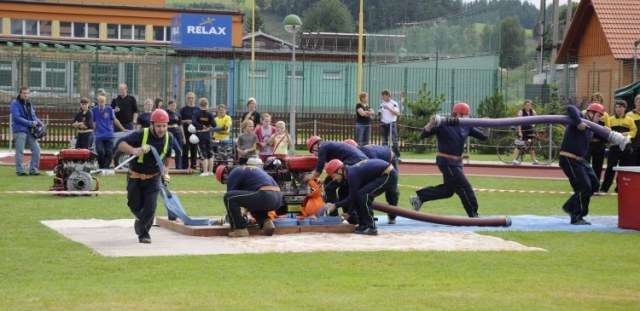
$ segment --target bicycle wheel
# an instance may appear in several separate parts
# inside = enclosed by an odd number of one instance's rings
[[[516,147],[514,143],[515,138],[511,137],[504,137],[499,139],[496,146],[496,149],[498,157],[501,161],[507,164],[512,164],[514,159],[513,156],[514,150]]]
[[[547,165],[553,162],[557,157],[559,152],[559,148],[551,141],[546,140],[540,141],[540,140],[533,146],[538,162],[544,165]]]

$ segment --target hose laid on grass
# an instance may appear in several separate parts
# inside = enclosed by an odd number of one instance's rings
[[[477,217],[473,218],[450,216],[434,215],[402,208],[379,202],[373,202],[373,209],[390,214],[396,215],[415,220],[433,223],[455,226],[472,226],[503,227],[507,227],[511,226],[511,220],[508,216],[490,217]]]

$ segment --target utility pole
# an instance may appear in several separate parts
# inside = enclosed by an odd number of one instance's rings
[[[543,58],[544,46],[545,24],[545,14],[546,0],[540,0],[540,11],[538,24],[536,27],[536,34],[539,38],[539,45],[540,51],[538,55],[538,64],[539,74],[542,74],[543,68]]]
[[[556,77],[556,66],[555,64],[557,56],[559,41],[559,0],[553,0],[553,13],[552,36],[551,58],[550,65],[550,83],[556,83],[555,75]]]

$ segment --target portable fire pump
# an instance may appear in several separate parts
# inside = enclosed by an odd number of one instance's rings
[[[276,211],[279,216],[287,213],[299,213],[302,204],[305,198],[312,190],[305,181],[305,176],[312,173],[316,167],[318,159],[314,156],[295,156],[291,157],[281,158],[274,157],[267,160],[262,168],[278,183],[283,194],[284,205],[280,209]]]
[[[233,139],[227,138],[219,140],[216,139],[212,140],[212,145],[214,150],[218,150],[214,153],[214,167],[217,167],[219,165],[232,165],[235,159],[235,145]]]
[[[63,149],[57,154],[58,159],[57,164],[54,168],[55,175],[53,184],[49,190],[52,191],[97,191],[99,187],[99,180],[92,176],[91,172],[97,170],[96,159],[96,155],[91,153],[90,149]]]

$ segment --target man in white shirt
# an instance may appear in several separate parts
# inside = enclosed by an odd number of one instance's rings
[[[400,107],[397,102],[390,98],[390,92],[386,89],[381,92],[383,101],[380,106],[381,129],[382,143],[384,145],[389,145],[389,140],[391,137],[392,143],[392,149],[396,157],[400,162],[400,153],[398,143],[398,136],[396,124],[397,118],[400,113]]]

